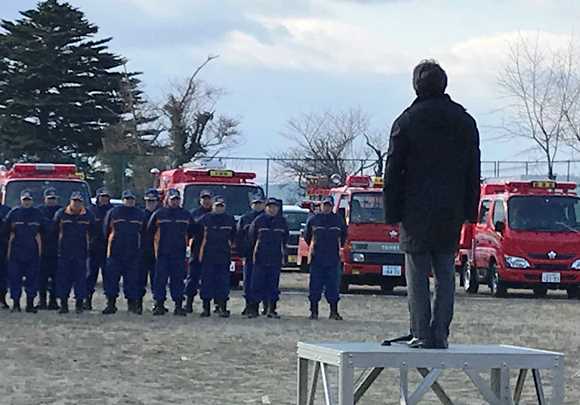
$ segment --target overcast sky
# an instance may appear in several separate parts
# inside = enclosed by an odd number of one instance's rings
[[[227,89],[228,93],[218,108],[241,119],[245,141],[234,153],[247,156],[266,156],[286,143],[280,133],[289,117],[304,112],[359,107],[371,114],[375,127],[390,127],[393,120],[413,99],[410,77],[413,66],[422,58],[436,58],[449,74],[449,94],[468,109],[478,121],[482,135],[483,160],[538,158],[521,142],[497,142],[493,125],[502,119],[497,111],[504,102],[498,95],[495,80],[508,41],[520,34],[525,35],[541,32],[548,44],[565,43],[567,35],[574,34],[580,17],[580,1],[576,0],[438,0],[89,0],[72,0],[101,30],[99,35],[115,37],[110,47],[130,60],[129,69],[142,71],[147,92],[152,100],[159,100],[171,82],[185,77],[209,54],[219,54],[220,58],[205,69],[201,77],[213,84]],[[18,10],[34,7],[34,0],[1,0],[0,16],[5,19],[16,18]]]

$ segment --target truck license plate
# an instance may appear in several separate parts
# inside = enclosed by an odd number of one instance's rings
[[[289,263],[297,263],[297,256],[293,255],[289,255],[287,261]]]
[[[233,260],[230,264],[230,269],[229,267],[230,272],[235,272],[236,268],[236,264]]]
[[[383,277],[384,276],[401,276],[401,266],[385,265],[383,265],[382,270]]]
[[[542,273],[542,282],[547,283],[560,283],[560,273]]]

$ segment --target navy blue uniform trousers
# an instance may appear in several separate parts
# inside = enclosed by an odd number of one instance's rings
[[[55,287],[57,296],[62,300],[68,300],[72,288],[74,287],[75,299],[80,300],[86,299],[87,295],[87,290],[86,277],[88,265],[87,258],[61,257],[58,258],[58,266]]]
[[[323,290],[328,303],[333,304],[339,302],[339,289],[341,273],[340,270],[340,266],[336,264],[332,265],[322,265],[310,264],[309,296],[309,300],[313,303],[318,303],[321,299]]]

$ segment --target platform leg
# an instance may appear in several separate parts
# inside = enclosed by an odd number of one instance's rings
[[[514,405],[519,405],[519,404],[523,390],[524,385],[528,370],[526,369],[521,369],[519,373],[515,388],[514,395],[513,399]]]
[[[374,368],[369,371],[367,375],[362,378],[359,384],[355,387],[354,392],[354,403],[357,404],[374,382],[382,372],[385,368]]]
[[[541,374],[539,369],[533,369],[532,372],[536,393],[539,405],[545,405],[546,403],[543,388],[543,384],[541,378]]]
[[[354,405],[354,369],[348,358],[344,355],[341,361],[338,372],[338,401],[339,405]]]
[[[408,369],[406,368],[400,368],[400,405],[408,405]]]
[[[297,391],[297,405],[307,405],[307,400],[308,378],[308,360],[303,358],[298,358],[297,365],[297,382],[298,386]]]
[[[441,386],[436,380],[432,385],[431,388],[432,390],[438,398],[443,405],[453,405],[453,403],[450,398],[445,392]],[[425,368],[418,368],[417,370],[422,376],[424,378],[429,374],[429,370]]]
[[[565,384],[565,367],[563,361],[554,368],[552,368],[552,375],[553,379],[552,384],[552,388],[551,405],[559,405],[563,404],[564,400]]]
[[[311,382],[310,389],[309,391],[307,404],[310,405],[314,405],[318,380],[320,369],[320,364],[319,362],[315,362],[315,364]]]
[[[491,388],[492,390],[499,400],[501,404],[511,405],[512,403],[511,391],[509,378],[509,369],[505,368],[497,368],[491,370]]]

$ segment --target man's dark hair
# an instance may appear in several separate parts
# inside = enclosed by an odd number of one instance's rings
[[[432,60],[423,60],[414,68],[413,75],[413,86],[417,95],[421,97],[439,95],[444,94],[447,84],[447,77],[446,73],[436,61],[431,59]]]

